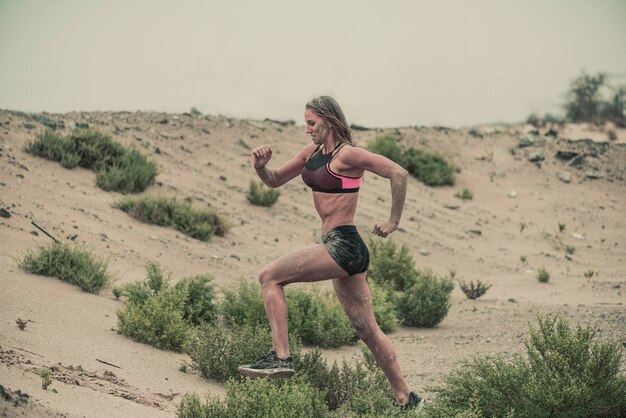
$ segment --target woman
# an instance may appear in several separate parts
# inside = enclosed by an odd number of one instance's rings
[[[281,186],[299,175],[312,190],[315,207],[322,221],[323,244],[290,253],[274,261],[262,270],[259,277],[263,293],[264,303],[272,334],[273,350],[254,364],[240,367],[242,373],[252,375],[260,369],[292,369],[288,348],[287,307],[284,292],[284,285],[296,282],[310,282],[332,279],[336,294],[358,335],[369,348],[389,381],[397,404],[409,408],[421,406],[422,400],[417,394],[409,391],[403,376],[392,344],[375,321],[371,295],[366,280],[369,258],[368,249],[356,230],[353,221],[358,199],[358,192],[365,170],[391,180],[392,205],[389,221],[375,224],[372,233],[384,238],[397,229],[404,205],[407,185],[407,172],[397,164],[382,156],[354,146],[351,130],[338,103],[329,96],[321,96],[307,103],[305,111],[306,132],[311,135],[312,143],[306,146],[292,159],[276,169],[269,169],[267,165],[272,156],[272,150],[267,144],[253,150],[251,160],[260,179],[268,186],[274,188]]]

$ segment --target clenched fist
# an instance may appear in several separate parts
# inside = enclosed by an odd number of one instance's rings
[[[252,150],[251,161],[255,169],[262,169],[268,163],[272,156],[272,151],[270,145],[263,145],[259,147]]]

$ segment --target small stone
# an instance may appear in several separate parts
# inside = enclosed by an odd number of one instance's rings
[[[6,218],[10,218],[12,215],[9,211],[3,208],[0,208],[0,217]]]
[[[529,155],[528,160],[531,162],[536,162],[543,161],[545,158],[544,154],[541,152],[534,152]]]
[[[419,249],[419,253],[423,256],[428,256],[430,254],[427,250],[422,248],[423,249]]]
[[[513,190],[509,192],[508,195],[509,198],[516,198],[517,194],[516,191]]]
[[[566,183],[570,183],[571,181],[571,174],[567,171],[559,171],[557,174],[558,178],[563,182]]]
[[[573,233],[570,235],[576,239],[580,240],[584,240],[584,236],[581,235],[577,233]]]

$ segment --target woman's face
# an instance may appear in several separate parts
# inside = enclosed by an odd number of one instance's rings
[[[330,132],[329,126],[325,123],[323,119],[308,109],[305,109],[305,115],[306,133],[310,134],[312,139],[315,144],[320,144],[325,142]]]

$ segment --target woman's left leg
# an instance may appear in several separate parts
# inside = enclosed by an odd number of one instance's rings
[[[374,315],[371,294],[366,281],[366,272],[333,280],[333,284],[336,294],[358,335],[365,343],[371,351],[378,365],[384,372],[392,388],[396,402],[401,405],[406,403],[410,393],[399,364],[394,347],[387,336],[383,333],[376,322]]]

